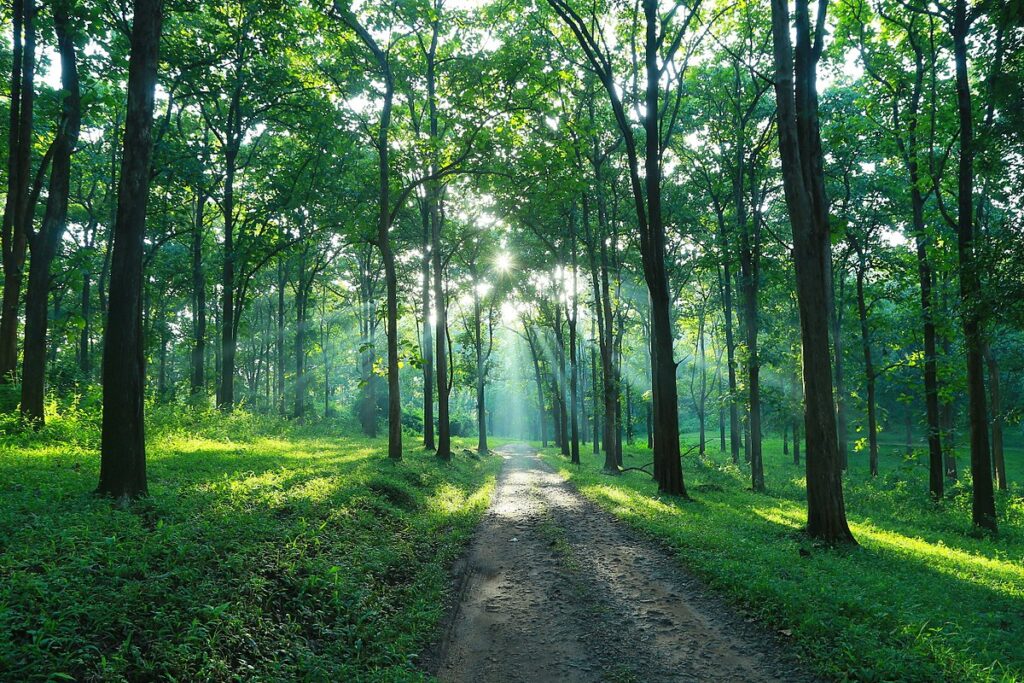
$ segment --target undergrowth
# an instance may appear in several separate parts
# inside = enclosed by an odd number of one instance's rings
[[[660,496],[652,479],[644,472],[629,472],[615,478],[602,473],[603,458],[589,456],[578,469],[550,449],[544,456],[586,496],[622,519],[670,545],[687,567],[751,615],[776,629],[813,671],[830,679],[868,681],[1024,681],[1024,490],[1018,485],[999,496],[1000,532],[995,538],[977,534],[970,527],[969,481],[953,485],[944,501],[936,505],[927,498],[927,473],[919,458],[886,453],[882,478],[868,479],[862,462],[853,463],[845,486],[848,515],[860,547],[842,550],[814,546],[803,533],[806,516],[804,469],[793,464],[777,440],[764,441],[768,494],[752,493],[747,470],[714,449],[707,458],[687,457],[683,467],[691,502]],[[652,455],[645,449],[627,449],[625,466],[648,464]],[[1012,458],[1011,481],[1021,481],[1020,461]]]
[[[19,429],[13,416],[0,421],[0,679],[107,681],[186,680],[419,680],[415,656],[432,637],[441,612],[449,567],[488,504],[500,460],[457,457],[447,467],[420,449],[408,448],[401,463],[388,462],[383,441],[340,437],[330,423],[304,427],[242,413],[229,417],[199,411],[151,412],[148,428],[150,496],[125,509],[92,495],[98,478],[98,422],[95,414],[71,410],[54,419],[38,434]]]

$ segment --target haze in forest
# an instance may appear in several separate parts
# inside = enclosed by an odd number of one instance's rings
[[[1024,675],[1024,431],[1024,168],[1022,94],[1024,14],[1021,4],[964,0],[638,0],[632,3],[567,0],[302,0],[14,0],[3,5],[0,186],[4,193],[0,324],[0,680],[499,680],[1016,680]],[[624,646],[642,632],[651,650],[646,658]]]

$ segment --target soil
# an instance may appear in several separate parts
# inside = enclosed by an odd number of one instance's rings
[[[439,641],[424,655],[424,666],[441,680],[455,682],[626,681],[808,681],[814,679],[801,670],[776,636],[737,613],[686,572],[670,552],[588,502],[526,446],[517,444],[498,451],[505,461],[492,505],[476,532],[466,556],[456,565],[453,601]]]

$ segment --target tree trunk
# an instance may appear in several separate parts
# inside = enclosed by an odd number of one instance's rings
[[[402,459],[402,433],[398,338],[398,304],[397,277],[395,257],[390,245],[389,227],[383,227],[379,236],[379,245],[385,272],[387,303],[386,330],[387,337],[388,389],[388,455],[391,460],[398,461]],[[383,204],[382,214],[387,211],[388,204]],[[382,178],[386,188],[387,180]],[[381,154],[386,159],[386,151]],[[381,193],[386,197],[386,189]]]
[[[833,303],[830,309],[830,316],[832,324],[832,335],[834,354],[835,400],[837,431],[837,444],[842,470],[848,469],[848,437],[847,402],[845,380],[845,362],[844,357],[842,328],[845,297],[845,278],[842,269],[838,276],[838,298],[835,292],[836,278],[833,270]]]
[[[486,410],[485,379],[485,364],[482,345],[481,320],[482,314],[479,292],[474,291],[474,345],[476,368],[476,401],[478,429],[478,453],[483,454],[488,453]],[[478,282],[474,271],[474,283]]]
[[[192,285],[193,307],[193,346],[191,354],[191,379],[190,386],[192,397],[200,400],[205,397],[206,387],[205,367],[206,345],[206,285],[203,257],[204,222],[206,198],[205,193],[197,192],[192,239]]]
[[[800,423],[798,419],[795,419],[792,424],[793,436],[793,452],[794,464],[798,466],[801,464],[801,458],[800,454],[801,450],[801,442]]]
[[[565,344],[561,316],[561,306],[557,301],[555,305],[554,334],[557,347],[558,361],[557,366],[556,383],[558,394],[558,424],[559,444],[562,455],[569,456],[571,449],[569,438],[569,428],[568,401]]]
[[[430,287],[431,232],[429,207],[424,202],[421,206],[422,236],[421,285],[421,301],[422,329],[421,349],[423,377],[423,445],[426,450],[436,450],[433,409],[434,375],[434,355],[432,331],[430,321]]]
[[[993,467],[998,488],[1007,491],[1008,487],[1005,465],[1003,430],[1002,402],[999,364],[988,343],[984,345],[984,352],[988,373],[992,418],[992,451]]]
[[[725,415],[725,398],[723,389],[723,385],[720,367],[717,372],[718,376],[717,384],[719,409],[718,422],[719,432],[720,452],[726,452]]]
[[[733,464],[738,464],[740,448],[740,430],[738,408],[736,402],[737,386],[735,348],[733,321],[731,257],[729,250],[728,238],[723,213],[718,209],[718,235],[719,247],[722,254],[722,271],[720,282],[723,303],[728,383],[729,445]]]
[[[66,0],[55,2],[52,7],[54,24],[60,54],[63,107],[59,128],[53,144],[50,181],[44,217],[38,232],[27,231],[32,255],[30,263],[25,313],[25,338],[21,394],[21,415],[38,426],[43,425],[46,366],[48,307],[52,263],[65,231],[68,205],[72,151],[77,143],[81,120],[80,92],[74,38],[71,27]]]
[[[575,215],[571,215],[569,223],[569,246],[571,257],[572,283],[569,295],[571,299],[566,311],[569,333],[570,363],[570,413],[571,463],[580,465],[579,393],[579,373],[577,332],[578,314],[577,278],[578,264],[576,239],[577,233]],[[589,203],[585,195],[582,200],[584,224],[589,224]]]
[[[857,248],[858,256],[858,267],[856,277],[857,301],[862,347],[865,366],[867,410],[867,426],[869,446],[869,468],[870,476],[874,477],[878,475],[878,453],[876,395],[876,378],[873,363],[873,359],[864,290],[864,282],[867,268],[865,251],[863,245]]]
[[[92,314],[91,307],[91,274],[87,269],[82,274],[81,313],[83,323],[79,339],[79,349],[78,354],[79,366],[83,379],[90,382],[92,371],[91,346],[91,318]]]
[[[36,8],[34,0],[14,0],[14,44],[12,65],[8,179],[8,193],[0,236],[2,242],[3,282],[2,302],[0,306],[0,383],[13,382],[17,364],[17,339],[19,306],[28,236],[34,212],[30,197],[31,151],[32,146],[36,34],[35,29]]]
[[[822,49],[825,3],[818,3],[818,29],[812,46],[807,0],[796,0],[796,60],[791,40],[788,0],[771,0],[779,144],[784,189],[794,240],[793,258],[796,274],[798,306],[800,314],[804,372],[805,428],[809,456],[806,461],[809,535],[829,543],[855,543],[846,519],[842,485],[842,473],[837,444],[828,325],[830,251],[828,209],[824,185],[823,159],[817,116],[816,65]]]
[[[748,419],[749,436],[747,441],[750,458],[753,491],[760,492],[765,490],[762,449],[760,390],[759,378],[760,366],[758,346],[759,321],[758,316],[758,302],[760,270],[759,265],[759,243],[760,216],[756,194],[757,190],[756,178],[752,167],[751,172],[751,183],[754,194],[753,227],[753,240],[747,229],[745,220],[741,232],[741,272],[744,312],[744,328],[748,352],[746,365],[747,373],[749,406]]]
[[[597,336],[596,320],[592,317],[591,325],[590,366],[591,388],[592,418],[592,428],[593,436],[592,443],[594,456],[598,455],[601,451],[602,438],[601,433],[600,405],[596,349],[593,343]],[[599,302],[596,306],[600,306]]]
[[[144,380],[145,376],[141,310],[146,209],[149,191],[153,112],[162,16],[162,0],[135,0],[128,77],[128,101],[116,220],[114,225],[109,307],[103,351],[103,406],[100,475],[97,493],[120,499],[130,499],[147,494],[144,431]]]
[[[441,252],[442,221],[439,208],[436,201],[431,204],[431,218],[433,282],[436,322],[434,339],[438,404],[437,419],[437,457],[444,461],[451,460],[451,438],[449,404],[450,391],[447,340],[447,309],[444,286],[443,262]]]
[[[277,283],[276,342],[275,346],[276,356],[275,368],[276,372],[276,406],[278,413],[282,416],[286,414],[285,402],[285,299],[287,279],[287,274],[283,259],[279,257],[278,262]]]
[[[957,226],[961,313],[967,363],[968,414],[970,437],[971,469],[973,482],[972,521],[977,526],[995,531],[997,527],[988,432],[981,331],[981,316],[977,299],[982,289],[975,259],[973,204],[973,161],[974,155],[972,107],[968,73],[966,40],[969,29],[967,0],[955,0],[952,31],[959,124],[960,155],[958,169],[958,213]]]
[[[298,281],[295,298],[296,324],[294,348],[295,358],[295,377],[294,388],[295,392],[293,414],[296,419],[302,421],[305,416],[307,400],[306,363],[306,337],[307,329],[309,288],[306,271],[305,255],[304,253],[299,266]]]
[[[540,364],[540,354],[538,346],[530,327],[526,326],[525,333],[530,349],[534,372],[536,387],[538,407],[538,426],[540,439],[544,448],[548,447],[548,441],[546,431],[546,415],[544,395],[544,388]]]
[[[237,345],[235,318],[237,312],[235,308],[235,262],[236,256],[234,242],[235,213],[234,206],[234,184],[238,149],[230,144],[225,151],[226,167],[222,208],[224,228],[224,249],[222,274],[221,347],[220,387],[218,395],[218,408],[229,413],[234,408],[234,390],[235,360]]]
[[[912,213],[918,269],[923,326],[924,348],[923,370],[925,390],[927,430],[929,453],[929,489],[932,497],[937,500],[944,495],[943,456],[941,433],[936,336],[936,327],[934,319],[933,271],[928,253],[928,238],[924,218],[924,199],[921,192],[916,154],[908,160],[908,169],[910,176]]]

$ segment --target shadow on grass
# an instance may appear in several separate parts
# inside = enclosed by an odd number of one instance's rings
[[[447,567],[486,507],[498,459],[459,460],[447,467],[421,451],[410,450],[403,464],[388,463],[380,443],[329,439],[257,440],[241,444],[172,439],[154,446],[150,460],[151,496],[123,511],[90,495],[97,478],[97,456],[38,454],[0,460],[0,477],[14,476],[18,488],[6,490],[0,510],[0,669],[19,681],[60,673],[79,679],[159,679],[226,680],[232,678],[351,680],[376,670],[385,678],[416,680],[411,657],[421,649],[440,613]]]
[[[953,536],[950,543],[928,542],[917,537],[928,520],[899,525],[896,506],[886,513],[883,524],[851,514],[851,523],[862,547],[839,551],[816,548],[801,532],[806,518],[803,503],[784,496],[765,496],[744,491],[737,474],[691,464],[686,473],[694,503],[658,496],[654,483],[644,475],[631,473],[620,478],[601,476],[591,467],[578,472],[562,466],[576,481],[582,492],[630,523],[668,543],[677,551],[687,566],[746,607],[781,628],[792,629],[799,645],[825,675],[906,680],[979,679],[1006,674],[1011,679],[1024,674],[1024,654],[1017,645],[1024,640],[1024,572],[1012,558],[1020,549],[1011,542],[994,545],[986,541]],[[698,484],[710,481],[723,487],[722,492],[696,493]]]

